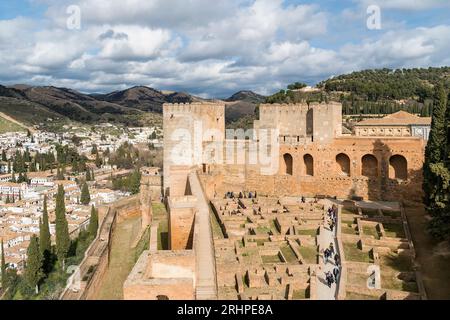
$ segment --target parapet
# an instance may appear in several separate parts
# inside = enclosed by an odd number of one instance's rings
[[[225,110],[225,104],[216,102],[196,102],[194,103],[189,103],[163,104],[163,114],[166,116],[170,114],[177,113],[196,113],[201,114],[205,112],[210,112],[212,111],[219,114],[224,114]]]

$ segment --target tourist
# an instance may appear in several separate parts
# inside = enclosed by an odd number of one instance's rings
[[[335,254],[334,258],[336,266],[339,266],[340,264],[340,256],[337,254]]]
[[[336,280],[337,283],[339,279],[339,277],[340,271],[338,267],[335,267],[333,270],[333,274]]]
[[[326,279],[328,287],[331,288],[331,287],[334,282],[334,278],[332,274],[328,271],[326,274]]]
[[[334,222],[331,222],[330,227],[330,231],[333,232],[334,228]]]
[[[328,259],[330,256],[330,252],[328,248],[324,250],[324,262],[325,264],[328,263]]]
[[[330,243],[329,249],[331,253],[331,255],[335,254],[335,251],[333,243]]]

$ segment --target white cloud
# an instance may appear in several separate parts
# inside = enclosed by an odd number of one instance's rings
[[[353,30],[363,40],[348,44],[338,42],[330,47],[326,45],[330,37],[339,41],[340,36],[331,34],[334,30],[328,30],[330,23],[342,18],[349,20],[364,18],[365,11],[345,10],[338,18],[317,5],[289,4],[282,0],[240,0],[231,1],[190,0],[187,6],[186,1],[164,0],[139,1],[135,0],[90,1],[86,0],[44,0],[51,4],[44,20],[21,18],[0,21],[0,82],[9,83],[24,82],[37,85],[48,84],[71,87],[83,91],[111,91],[134,85],[148,85],[156,88],[188,91],[197,94],[222,97],[242,88],[269,94],[293,81],[319,81],[331,75],[368,68],[450,65],[450,25],[409,29],[403,25],[366,36],[361,31]],[[65,8],[66,4],[78,4],[82,8],[82,30],[67,30]],[[374,1],[385,7],[410,10],[410,1]],[[433,8],[439,4],[435,1],[429,1],[426,8]],[[360,4],[366,4],[365,0],[354,0]]]
[[[447,0],[354,0],[359,3],[363,6],[367,7],[371,5],[377,5],[384,9],[394,9],[414,11],[421,10],[437,8],[446,7],[450,6]]]

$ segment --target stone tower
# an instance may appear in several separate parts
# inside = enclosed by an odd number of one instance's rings
[[[187,176],[191,168],[202,164],[202,150],[204,142],[216,142],[220,143],[224,140],[225,128],[225,105],[222,103],[214,103],[173,104],[164,104],[163,109],[164,145],[164,179],[163,183],[165,196],[183,196],[189,193],[187,185]]]

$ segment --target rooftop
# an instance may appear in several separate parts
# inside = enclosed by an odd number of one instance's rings
[[[354,125],[357,126],[372,126],[393,125],[431,125],[431,117],[420,117],[410,113],[404,111],[400,111],[395,113],[388,115],[382,118],[364,120]]]

